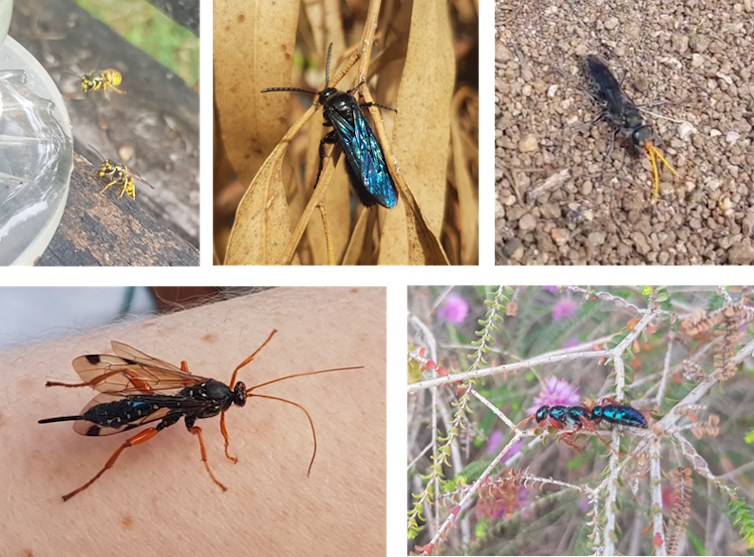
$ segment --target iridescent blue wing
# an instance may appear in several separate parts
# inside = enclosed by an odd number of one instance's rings
[[[347,159],[347,169],[354,189],[362,203],[368,207],[377,203],[388,208],[394,208],[397,203],[397,191],[391,177],[381,148],[356,100],[354,98],[351,111],[353,123],[337,111],[333,111],[329,116],[331,122],[340,140]]]

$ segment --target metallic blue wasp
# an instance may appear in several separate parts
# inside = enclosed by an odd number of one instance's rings
[[[627,405],[622,405],[610,399],[606,399],[614,403],[610,404],[596,406],[592,409],[591,420],[596,424],[603,420],[609,423],[613,424],[647,429],[647,422],[644,416],[639,410]]]
[[[363,205],[370,207],[378,203],[387,208],[395,208],[398,196],[396,187],[389,173],[383,152],[360,107],[376,106],[397,112],[393,109],[374,103],[359,104],[351,94],[362,86],[363,82],[353,89],[343,92],[329,86],[329,70],[332,46],[332,42],[328,50],[325,89],[319,92],[298,88],[280,87],[263,89],[261,93],[277,91],[292,91],[317,95],[319,104],[323,106],[324,125],[334,128],[320,142],[320,160],[315,189],[321,175],[325,153],[325,144],[335,144],[340,143],[347,160],[346,168],[352,187]]]
[[[572,430],[561,434],[560,437],[564,442],[578,451],[583,455],[583,451],[571,440],[583,427],[590,431],[595,431],[590,421],[590,412],[588,408],[582,405],[578,405],[569,407],[557,405],[559,406],[541,406],[535,413],[518,424],[516,428],[524,424],[533,419],[537,422],[537,428],[550,427],[560,430],[570,425]]]
[[[594,433],[601,442],[610,448],[604,440],[596,433],[595,426],[603,420],[611,424],[641,428],[647,428],[647,421],[640,411],[628,405],[621,405],[616,401],[608,398],[602,400],[598,405],[591,409],[586,405],[562,406],[541,406],[535,413],[516,425],[515,429],[532,420],[537,421],[537,428],[550,427],[560,430],[570,426],[571,430],[560,434],[560,438],[583,455],[583,451],[573,443],[573,439],[582,428]],[[606,400],[611,404],[602,404]]]

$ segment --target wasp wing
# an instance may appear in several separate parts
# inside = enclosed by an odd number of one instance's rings
[[[350,170],[349,174],[352,180],[354,188],[362,203],[368,207],[378,203],[388,208],[393,208],[397,203],[397,191],[391,177],[381,148],[356,100],[351,98],[351,121],[338,111],[333,111],[328,116],[342,144]]]
[[[81,356],[73,360],[72,365],[81,378],[86,384],[103,393],[140,394],[147,394],[157,391],[179,389],[205,381],[206,378],[189,374],[172,364],[150,356],[128,345],[113,340],[112,346],[117,355],[102,354]]]
[[[163,405],[156,408],[152,408],[152,412],[133,420],[124,419],[122,423],[114,427],[93,421],[84,419],[75,422],[73,426],[74,431],[79,434],[89,436],[105,436],[120,433],[140,426],[145,424],[163,419],[172,409]],[[93,398],[80,412],[83,417],[89,410],[98,405],[112,403],[126,400],[123,396],[106,393],[102,393]]]
[[[132,173],[131,172],[132,177],[138,180],[144,184],[150,187],[151,189],[155,189],[156,188],[140,176],[136,174]]]
[[[606,103],[606,107],[609,112],[614,115],[620,115],[623,113],[625,100],[629,100],[623,92],[618,82],[607,65],[595,56],[591,55],[586,57],[586,67],[588,75],[593,82],[600,98]]]
[[[176,420],[188,410],[195,412],[212,405],[212,401],[205,401],[165,395],[143,395],[127,397],[120,394],[102,393],[93,398],[81,411],[81,418],[72,425],[75,432],[87,436],[103,436],[115,434],[130,430],[165,418],[172,412],[179,415]]]
[[[155,357],[149,355],[127,344],[116,341],[111,341],[111,345],[116,355],[127,360],[130,360],[140,364],[157,367],[163,370],[185,375],[189,375],[180,368],[170,363]]]

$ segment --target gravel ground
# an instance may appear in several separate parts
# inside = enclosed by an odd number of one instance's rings
[[[681,2],[658,2],[646,0],[516,0],[496,1],[496,263],[501,264],[749,264],[753,263],[754,183],[754,0],[732,3],[722,0],[685,0]],[[652,170],[647,156],[618,139],[608,160],[605,156],[613,133],[606,122],[583,126],[601,113],[584,91],[585,81],[579,59],[587,54],[596,54],[608,63],[632,101],[665,118],[646,114],[646,120],[654,127],[659,150],[681,177],[675,178],[661,167],[660,198],[653,199]]]

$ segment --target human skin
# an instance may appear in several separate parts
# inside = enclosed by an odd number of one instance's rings
[[[262,555],[385,555],[385,445],[386,305],[384,288],[277,289],[50,343],[0,353],[0,555]],[[64,503],[61,496],[91,480],[118,447],[141,429],[104,437],[76,435],[69,422],[38,424],[38,419],[77,414],[97,392],[89,388],[44,387],[46,381],[80,382],[69,362],[83,354],[111,354],[110,340],[118,340],[178,366],[185,359],[192,373],[229,383],[234,368],[263,343],[274,328],[279,332],[238,377],[248,387],[281,376],[336,367],[363,365],[363,369],[296,378],[255,390],[302,404],[312,416],[319,446],[310,477],[306,475],[313,448],[311,430],[303,412],[290,404],[250,397],[244,407],[232,406],[226,415],[231,454],[239,459],[235,465],[225,457],[218,417],[199,420],[213,474],[229,489],[224,492],[211,480],[201,460],[199,444],[181,420],[145,443],[125,449],[116,463],[91,486]]]

